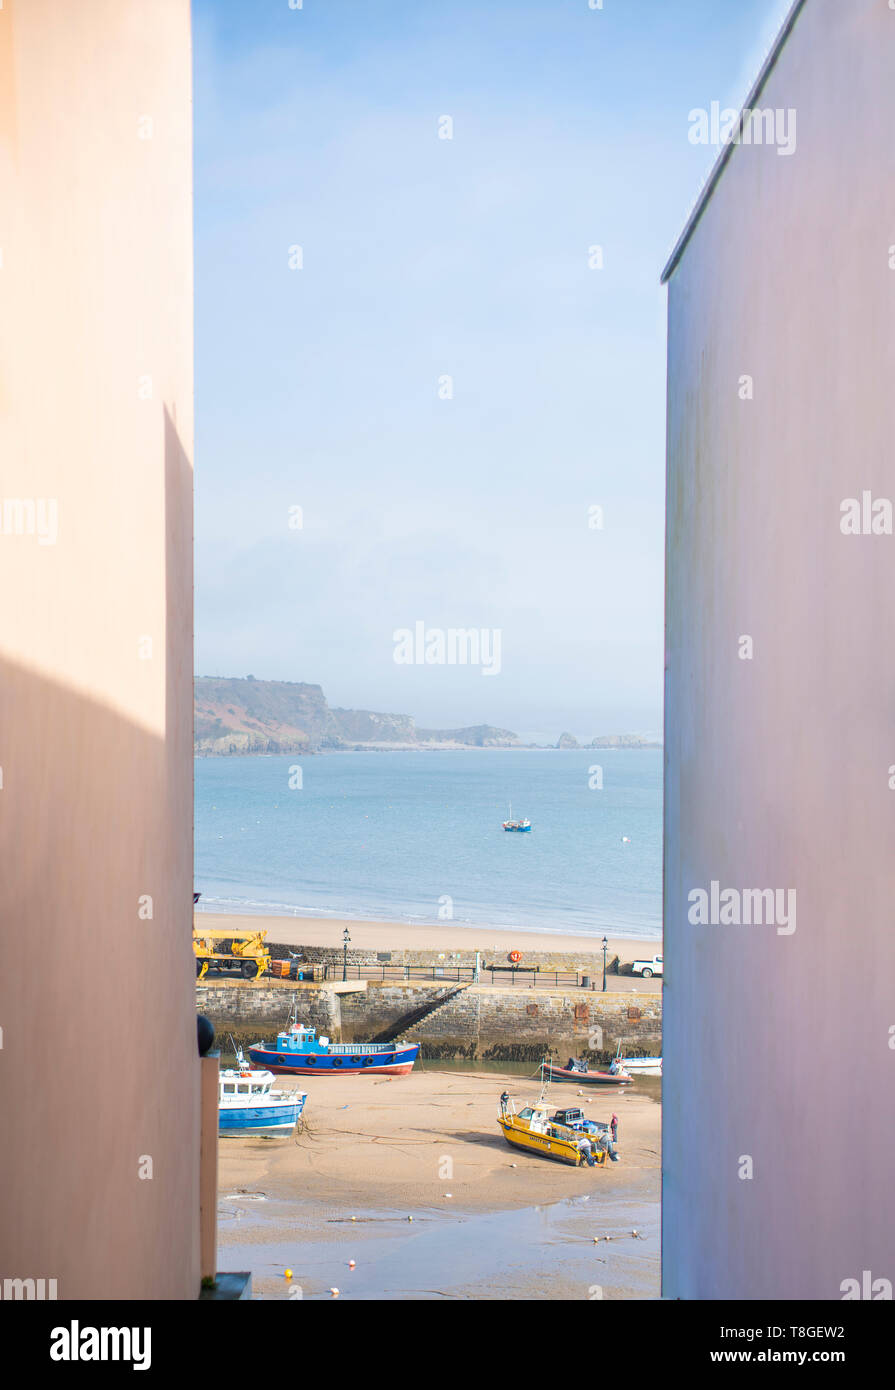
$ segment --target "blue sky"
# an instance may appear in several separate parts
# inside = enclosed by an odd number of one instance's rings
[[[665,296],[659,273],[717,152],[688,141],[690,109],[741,103],[788,5],[772,0],[611,0],[591,11],[586,0],[305,0],[300,10],[281,0],[194,0],[197,371],[196,506],[196,672],[319,682],[333,705],[411,713],[426,728],[489,722],[538,739],[661,728],[665,370]],[[395,664],[393,632],[421,620],[430,628],[499,628],[502,670],[492,678],[469,666]],[[603,270],[589,268],[588,247],[602,246]],[[591,506],[603,508],[603,529],[587,525]],[[439,378],[453,380],[453,399],[439,399]],[[442,116],[453,121],[453,139],[437,138]],[[302,269],[289,269],[293,246],[301,246]]]

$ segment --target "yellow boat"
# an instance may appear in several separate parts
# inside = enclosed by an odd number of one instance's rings
[[[577,1166],[587,1162],[600,1165],[606,1162],[606,1150],[590,1137],[549,1120],[549,1107],[543,1102],[524,1107],[517,1112],[513,1102],[504,1094],[501,1098],[498,1123],[508,1143],[516,1147],[539,1153],[545,1157]]]

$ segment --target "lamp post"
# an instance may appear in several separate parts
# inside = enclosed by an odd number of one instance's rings
[[[606,992],[606,962],[608,945],[608,941],[605,935],[602,940],[603,962],[603,971],[602,992]]]
[[[343,931],[343,966],[342,981],[346,983],[347,977],[347,952],[348,944],[351,938],[347,926]]]

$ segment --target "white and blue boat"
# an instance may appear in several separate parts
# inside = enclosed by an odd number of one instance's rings
[[[503,822],[503,830],[506,832],[516,832],[523,833],[531,831],[531,821],[527,818],[514,820],[512,813],[512,805],[510,802],[509,811],[509,818]]]
[[[269,1136],[287,1135],[293,1132],[302,1113],[307,1098],[306,1093],[299,1091],[275,1091],[271,1088],[276,1078],[270,1071],[251,1068],[245,1062],[241,1051],[237,1051],[237,1068],[221,1071],[219,1078],[219,1135],[246,1134]]]

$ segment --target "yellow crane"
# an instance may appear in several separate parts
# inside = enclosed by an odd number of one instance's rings
[[[209,930],[194,926],[193,937],[197,979],[202,980],[211,969],[227,972],[237,970],[247,979],[257,979],[270,968],[270,953],[265,944],[266,931],[254,931]]]

